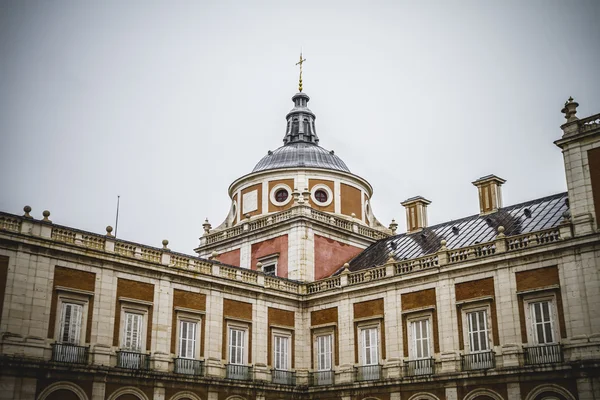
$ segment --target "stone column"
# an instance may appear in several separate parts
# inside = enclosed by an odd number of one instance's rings
[[[205,359],[207,375],[209,376],[224,377],[225,371],[221,360],[226,356],[222,352],[223,318],[223,297],[221,291],[212,290],[207,297],[207,310],[211,310],[206,315],[206,323],[205,327],[206,333],[204,338],[205,348]],[[215,393],[215,399],[219,396]],[[209,398],[210,400],[210,391]]]

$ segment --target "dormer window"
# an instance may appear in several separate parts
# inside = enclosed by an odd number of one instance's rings
[[[273,276],[277,276],[277,263],[279,255],[278,253],[276,254],[272,254],[268,256],[260,258],[258,261],[262,264],[262,270],[265,275]]]

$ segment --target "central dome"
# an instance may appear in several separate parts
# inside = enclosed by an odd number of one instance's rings
[[[261,159],[254,168],[253,172],[284,168],[299,168],[303,167],[310,168],[318,168],[348,172],[351,172],[346,165],[333,151],[329,151],[315,144],[303,142],[298,142],[294,143],[290,143],[271,152]]]

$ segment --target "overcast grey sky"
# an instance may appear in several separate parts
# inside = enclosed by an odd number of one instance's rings
[[[386,226],[394,216],[404,232],[404,212],[399,202],[417,194],[430,198],[429,219],[431,224],[478,213],[477,189],[470,182],[491,172],[506,179],[503,202],[507,205],[566,190],[561,152],[552,142],[561,136],[561,106],[570,95],[580,103],[578,117],[600,112],[600,1],[369,1],[219,2],[197,1],[1,1],[0,14],[0,210],[20,214],[25,204],[31,205],[36,219],[48,208],[53,222],[103,234],[106,225],[114,225],[116,197],[121,194],[119,237],[156,246],[166,237],[174,250],[190,253],[197,245],[205,216],[216,226],[224,219],[230,206],[226,190],[233,180],[249,172],[267,151],[281,146],[292,95],[297,91],[297,60],[301,46],[307,59],[304,71],[304,91],[312,98],[309,107],[316,113],[320,145],[337,153],[354,173],[366,178],[374,187],[373,211]]]

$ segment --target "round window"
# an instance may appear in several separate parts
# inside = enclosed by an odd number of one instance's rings
[[[284,189],[280,189],[276,191],[275,196],[275,200],[279,203],[285,202],[288,198],[288,191]]]
[[[328,195],[326,191],[320,189],[315,192],[314,196],[317,201],[321,203],[326,203],[328,199]]]

